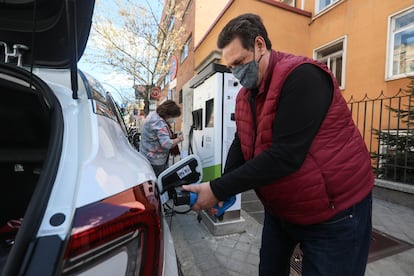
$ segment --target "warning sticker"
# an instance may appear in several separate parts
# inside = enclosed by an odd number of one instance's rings
[[[177,171],[177,174],[180,179],[182,179],[186,176],[192,173],[191,168],[190,169],[189,165],[184,166],[182,169],[181,169]]]

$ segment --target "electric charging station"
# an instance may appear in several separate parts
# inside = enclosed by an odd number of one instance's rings
[[[201,162],[203,173],[203,181],[207,181],[212,180],[222,175],[229,149],[233,140],[236,129],[234,118],[236,96],[241,87],[238,81],[232,74],[228,68],[223,65],[214,63],[211,63],[190,81],[190,87],[193,88],[193,109],[192,114],[193,118],[192,135],[189,137],[193,153],[197,155]],[[236,202],[224,214],[222,223],[227,221],[240,219],[241,199],[241,194],[236,195]],[[217,221],[214,217],[209,216],[215,224]]]

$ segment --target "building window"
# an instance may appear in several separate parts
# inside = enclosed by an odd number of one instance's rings
[[[175,102],[176,94],[175,96],[176,90],[176,88],[173,88],[168,90],[167,99],[170,100],[174,100]]]
[[[327,65],[332,72],[336,79],[341,89],[345,89],[345,57],[346,41],[346,37],[343,38],[322,47],[314,51],[314,58],[323,63]]]
[[[334,3],[340,1],[338,0],[318,0],[314,3],[316,3],[316,13],[318,13],[323,10],[334,4]]]
[[[414,70],[414,8],[390,17],[389,27],[390,25],[389,35],[390,33],[388,59],[389,61],[387,70],[389,78],[403,76],[407,74],[413,75]]]
[[[279,1],[290,6],[295,7],[295,0],[281,0]]]
[[[181,64],[187,57],[189,52],[189,48],[191,40],[191,34],[185,43],[183,47],[183,49],[181,55]]]

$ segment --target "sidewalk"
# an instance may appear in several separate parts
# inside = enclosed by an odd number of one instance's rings
[[[203,223],[197,222],[197,214],[192,211],[186,214],[177,214],[167,219],[174,241],[178,260],[184,276],[208,276],[231,275],[238,276],[243,275],[247,276],[258,275],[259,252],[261,235],[262,225],[245,211],[241,209],[241,215],[245,222],[245,231],[241,233],[223,236],[212,236]],[[377,230],[414,245],[414,210],[377,199],[374,199],[373,208],[373,227]],[[411,249],[370,262],[367,267],[366,276],[414,276],[414,248]]]

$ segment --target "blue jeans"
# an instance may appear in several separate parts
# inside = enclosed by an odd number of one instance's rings
[[[299,243],[303,253],[302,266],[302,276],[309,276],[318,275],[329,276],[364,276],[369,252],[372,226],[372,194],[370,193],[367,197],[357,204],[343,211],[326,221],[318,224],[308,225],[298,225],[289,223],[271,215],[265,212],[265,215],[260,253],[259,275],[264,276],[288,276],[290,269],[290,259],[296,245]]]

